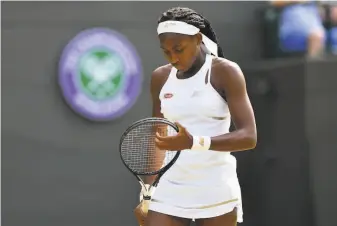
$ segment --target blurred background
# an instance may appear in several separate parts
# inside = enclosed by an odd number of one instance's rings
[[[239,63],[246,77],[248,91],[255,111],[258,131],[258,144],[255,150],[237,153],[239,179],[242,187],[244,211],[244,226],[337,226],[336,204],[337,200],[337,103],[337,3],[330,1],[291,1],[238,2],[1,2],[1,26],[2,124],[2,156],[1,223],[5,226],[105,226],[119,225],[130,226],[137,225],[132,212],[138,201],[139,186],[134,178],[122,164],[119,155],[118,144],[121,133],[134,121],[151,115],[151,103],[149,89],[149,81],[152,70],[166,62],[160,49],[156,33],[157,19],[166,9],[176,6],[185,6],[195,9],[209,19],[215,30],[227,58]],[[111,96],[100,95],[84,108],[69,99],[71,78],[64,82],[67,70],[73,69],[87,86],[81,89],[97,94],[94,74],[107,81],[112,58],[108,48],[127,47],[92,35],[78,46],[78,50],[68,56],[65,49],[69,42],[82,31],[99,27],[109,28],[123,35],[129,42],[128,47],[134,49],[133,56],[129,55],[129,75],[133,70],[136,80],[123,80],[130,88],[124,92],[135,91],[125,111],[115,112],[124,104],[104,107],[104,111],[111,114],[102,120],[100,101]],[[84,65],[102,65],[94,73],[91,66],[82,70],[71,67],[79,58]],[[85,48],[99,45],[103,47],[91,55],[82,56]],[[66,59],[68,69],[62,69],[61,56]],[[114,84],[120,84],[117,76]]]

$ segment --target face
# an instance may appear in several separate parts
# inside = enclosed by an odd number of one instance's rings
[[[191,67],[195,60],[200,50],[200,44],[202,38],[200,34],[192,36],[180,34],[170,33],[159,34],[160,46],[163,51],[165,56],[169,63],[170,63],[176,68],[181,71],[187,71]]]

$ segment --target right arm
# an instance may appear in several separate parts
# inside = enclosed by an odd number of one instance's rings
[[[167,79],[170,72],[170,67],[167,65],[160,67],[153,71],[151,78],[150,90],[151,94],[152,104],[152,117],[164,118],[163,114],[161,112],[161,102],[159,96],[161,90]],[[159,150],[159,149],[154,151],[157,155],[156,157],[157,161],[154,167],[153,171],[160,169],[163,163],[165,156],[165,152]],[[150,176],[146,179],[147,184],[152,184],[155,178],[155,176]],[[164,129],[166,129],[166,126],[163,130],[163,128],[156,127],[154,132],[158,132],[162,135],[165,135],[165,133],[163,134]],[[155,139],[155,137],[152,138]]]
[[[155,117],[164,118],[163,114],[161,112],[161,102],[159,98],[159,95],[161,90],[163,86],[166,81],[164,72],[165,72],[163,68],[161,67],[160,67],[153,71],[151,78],[150,90],[151,94],[152,102],[152,116]]]

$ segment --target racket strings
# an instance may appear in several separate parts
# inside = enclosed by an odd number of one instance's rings
[[[130,169],[136,173],[141,174],[148,174],[157,172],[166,166],[175,157],[176,153],[175,151],[171,151],[159,150],[155,145],[155,136],[157,131],[161,136],[170,136],[176,134],[175,129],[168,125],[163,123],[156,122],[150,123],[141,124],[134,128],[125,136],[121,146],[121,155],[125,163]]]

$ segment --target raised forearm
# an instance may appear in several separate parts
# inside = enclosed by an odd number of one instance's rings
[[[251,149],[255,148],[256,144],[256,140],[257,140],[255,131],[250,131],[246,129],[240,129],[242,130],[237,130],[226,134],[213,137],[211,137],[211,144],[210,149],[216,151],[226,151],[231,152],[242,151]]]

